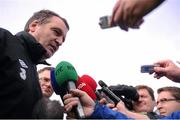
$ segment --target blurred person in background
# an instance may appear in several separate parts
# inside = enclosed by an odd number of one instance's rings
[[[135,87],[139,95],[139,97],[138,101],[134,101],[133,106],[133,110],[131,110],[131,111],[126,108],[123,102],[121,102],[116,106],[115,110],[116,110],[123,113],[129,117],[131,118],[142,119],[156,119],[160,117],[154,112],[154,108],[156,105],[154,94],[154,92],[152,88],[146,85],[139,85]]]
[[[91,119],[135,119],[129,117],[123,113],[116,111],[113,110],[109,108],[105,105],[98,104],[98,102],[94,102],[94,101],[91,97],[90,98],[86,92],[76,89],[72,89],[69,94],[64,95],[63,100],[64,98],[64,101],[65,107],[64,107],[67,112],[72,110],[73,107],[77,106],[78,103],[81,102],[86,118]],[[180,119],[180,111],[175,111],[177,112],[174,112],[168,116],[161,119]],[[117,105],[121,104],[121,100]]]
[[[157,110],[158,110],[160,115],[164,116],[168,116],[169,115],[173,112],[178,111],[180,111],[180,88],[178,87],[161,87],[163,88],[159,88],[157,91],[158,95],[157,100]]]
[[[53,67],[45,67],[39,70],[38,71],[39,81],[41,89],[43,96],[50,98],[52,96],[53,92],[54,92],[52,87],[51,82],[50,74],[51,70]]]

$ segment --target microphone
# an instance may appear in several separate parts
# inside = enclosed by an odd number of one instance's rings
[[[80,77],[79,77],[77,82],[76,83],[77,88],[85,92],[94,100],[96,100],[95,89],[96,91],[97,84],[93,78],[88,75],[84,75]]]
[[[81,78],[84,82],[85,82],[95,91],[97,87],[97,84],[95,80],[90,76],[85,74],[86,75],[82,75]]]
[[[61,61],[56,67],[55,69],[51,71],[51,76],[52,80],[51,81],[53,88],[56,94],[60,95],[58,94],[63,95],[70,91],[70,90],[75,89],[76,89],[76,87],[75,83],[77,82],[78,78],[77,72],[76,71],[72,64],[66,61]],[[79,118],[85,118],[85,116],[81,103],[79,102],[76,108],[76,112]],[[64,96],[61,96],[61,97],[62,98]]]
[[[102,89],[97,89],[95,92],[96,95],[98,100],[102,100],[100,99],[105,98],[106,99],[105,104],[111,103],[115,103],[101,90]]]
[[[113,101],[116,106],[117,104],[121,99],[123,102],[124,102],[126,107],[130,110],[132,110],[133,106],[132,108],[132,102],[128,99],[124,98],[121,96],[118,97],[118,96],[111,91],[105,83],[101,80],[98,82],[101,87],[102,87],[102,91]]]
[[[118,96],[123,96],[121,95],[125,96],[125,98],[135,101],[138,101],[139,99],[139,95],[135,87],[131,86],[123,85],[118,85],[120,84],[113,86],[109,86],[109,88],[112,92]]]
[[[101,80],[97,83],[102,87],[102,91],[116,104],[121,100],[121,99],[112,92],[105,83]]]

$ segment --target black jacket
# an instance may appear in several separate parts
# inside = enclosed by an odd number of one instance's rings
[[[36,42],[35,38],[28,33],[26,32],[21,32],[16,35],[13,35],[8,31],[4,29],[0,28],[0,118],[31,118],[33,107],[36,101],[38,101],[42,96],[41,90],[39,85],[37,71],[36,66],[42,57],[42,56],[45,52],[45,49],[40,44]]]

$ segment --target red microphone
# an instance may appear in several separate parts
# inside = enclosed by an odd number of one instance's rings
[[[78,77],[78,79],[76,83],[76,87],[81,90],[85,92],[94,100],[96,100],[96,96],[95,92],[96,90],[97,84],[94,79],[87,75],[83,75],[82,77]]]
[[[85,74],[86,75],[82,75],[81,78],[84,82],[85,80],[85,84],[86,83],[95,91],[97,87],[97,84],[95,80],[90,76]]]

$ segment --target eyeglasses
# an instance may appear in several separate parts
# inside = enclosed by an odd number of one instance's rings
[[[164,98],[162,99],[158,101],[157,100],[157,105],[160,103],[164,104],[165,103],[171,101],[180,101],[178,99],[170,98],[171,99]]]
[[[45,77],[39,78],[40,81],[46,82],[50,82],[50,79]]]

